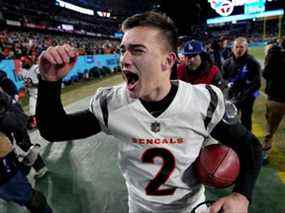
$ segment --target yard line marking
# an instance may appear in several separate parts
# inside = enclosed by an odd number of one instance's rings
[[[267,96],[264,92],[263,93],[260,89],[259,92],[263,97],[267,98]]]
[[[271,158],[270,163],[276,168],[277,176],[280,178],[281,182],[285,184],[285,173],[284,169],[279,170],[281,169],[280,168],[284,167],[285,157],[277,148],[273,143],[272,151],[269,156],[270,160]],[[261,138],[259,137],[264,137],[264,131],[261,125],[256,122],[253,122],[253,131],[256,136],[256,137]]]

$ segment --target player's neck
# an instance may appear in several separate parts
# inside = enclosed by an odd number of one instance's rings
[[[171,87],[171,81],[168,81],[168,82],[159,87],[158,87],[150,94],[141,98],[141,100],[145,101],[146,102],[156,102],[160,101],[167,96],[170,91]]]
[[[171,84],[171,88],[169,92],[162,100],[158,101],[150,101],[152,102],[141,100],[141,102],[143,105],[147,110],[147,111],[155,117],[157,117],[163,113],[169,106],[175,97],[178,89],[178,85],[174,84]]]

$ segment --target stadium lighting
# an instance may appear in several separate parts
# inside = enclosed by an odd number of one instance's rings
[[[89,15],[94,15],[94,11],[90,9],[88,9],[78,6],[74,5],[70,3],[65,2],[61,0],[56,0],[56,1],[60,7],[64,7],[64,8],[68,9],[81,13]]]
[[[74,29],[73,25],[63,24],[61,24],[61,28],[64,30],[69,31],[73,31]]]
[[[271,0],[208,0],[208,3],[210,3],[211,8],[215,10],[220,16],[230,16],[233,12],[235,7],[244,6],[246,13],[250,13],[263,12],[265,11],[265,5],[267,1],[269,1],[270,3]]]
[[[251,14],[235,15],[224,17],[219,17],[207,19],[207,24],[215,24],[229,22],[244,20],[260,18],[264,17],[277,16],[281,16],[284,14],[284,10],[282,9],[277,9],[279,10],[274,10],[258,13]]]
[[[97,11],[97,14],[101,17],[110,17],[111,13],[109,12],[101,11]]]

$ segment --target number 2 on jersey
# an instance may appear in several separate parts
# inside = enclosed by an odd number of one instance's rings
[[[163,162],[163,164],[159,171],[156,175],[147,185],[145,189],[147,195],[156,196],[172,195],[174,193],[175,189],[176,188],[160,189],[159,188],[160,186],[166,182],[172,173],[175,167],[175,158],[172,153],[168,150],[164,148],[150,148],[145,151],[142,156],[142,162],[147,163],[154,163],[154,158],[158,157],[162,158]]]

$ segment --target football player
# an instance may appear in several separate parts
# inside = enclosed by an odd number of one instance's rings
[[[37,90],[38,85],[38,81],[39,69],[37,62],[37,60],[32,58],[32,57],[27,56],[21,58],[22,66],[21,75],[25,81],[25,85],[29,99],[29,109],[28,128],[31,129],[36,128],[37,125],[35,116],[36,104],[38,89]]]
[[[229,115],[223,119],[225,112],[224,98],[221,91],[216,86],[202,85],[193,85],[178,80],[170,81],[171,70],[176,61],[177,35],[175,26],[170,18],[155,12],[148,12],[130,17],[123,22],[122,27],[124,34],[120,45],[122,74],[125,82],[121,85],[99,89],[91,101],[89,109],[67,115],[60,100],[61,80],[69,71],[75,63],[77,55],[75,50],[69,45],[50,47],[40,56],[40,68],[41,78],[39,84],[39,94],[37,106],[37,116],[41,135],[49,141],[58,141],[83,138],[93,135],[102,131],[113,135],[121,140],[119,147],[119,163],[125,179],[129,195],[129,213],[163,212],[174,213],[190,212],[199,203],[205,200],[204,189],[195,176],[191,166],[197,157],[205,140],[212,136],[221,142],[234,148],[238,154],[241,162],[241,171],[232,193],[216,201],[211,207],[211,212],[222,210],[226,213],[234,212],[238,209],[243,213],[247,212],[255,183],[261,167],[261,146],[256,137],[249,132],[238,123],[231,124]]]

